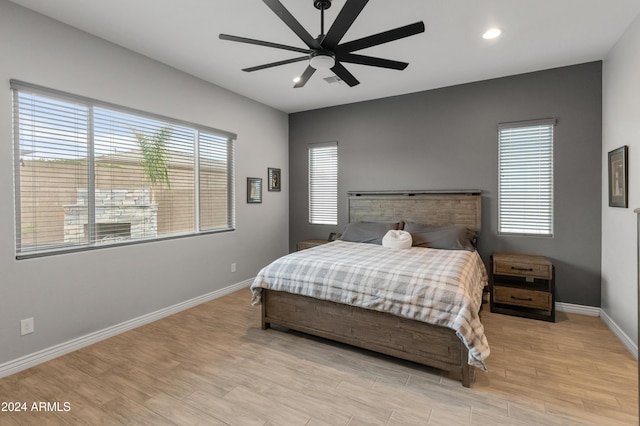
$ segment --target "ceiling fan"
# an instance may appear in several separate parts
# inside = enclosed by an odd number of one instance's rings
[[[331,7],[331,0],[313,0],[313,4],[321,13],[321,33],[317,38],[313,38],[309,33],[283,5],[277,0],[262,0],[304,43],[308,48],[303,48],[225,34],[220,34],[219,39],[269,47],[301,53],[306,55],[298,57],[243,69],[246,73],[287,64],[308,60],[309,64],[297,82],[294,87],[299,88],[304,86],[317,69],[329,69],[351,87],[360,83],[341,63],[350,63],[390,69],[405,70],[409,63],[356,54],[352,52],[382,44],[421,33],[425,31],[425,27],[422,21],[340,44],[343,37],[369,0],[347,0],[326,35],[324,29],[324,11]]]

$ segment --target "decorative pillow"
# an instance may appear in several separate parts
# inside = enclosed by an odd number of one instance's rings
[[[414,246],[442,249],[475,251],[474,241],[476,237],[476,233],[463,226],[446,226],[438,227],[431,225],[407,222],[403,229],[411,234]]]
[[[382,240],[382,245],[389,248],[404,249],[410,248],[412,245],[412,238],[410,233],[405,231],[399,230],[389,230],[385,235]]]
[[[388,230],[397,230],[401,224],[398,222],[391,223],[387,222],[353,222],[348,224],[340,239],[344,241],[355,242],[378,244],[382,244],[382,239]]]

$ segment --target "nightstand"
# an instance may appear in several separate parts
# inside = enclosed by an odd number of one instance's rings
[[[296,251],[298,251],[306,249],[320,245],[328,243],[328,241],[327,240],[315,239],[309,239],[311,240],[306,240],[298,242],[296,247]]]
[[[555,322],[555,268],[551,261],[543,256],[509,253],[495,253],[491,258],[490,297],[490,311],[494,312]]]

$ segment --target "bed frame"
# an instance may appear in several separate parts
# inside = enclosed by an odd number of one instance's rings
[[[463,385],[469,388],[474,379],[475,369],[467,363],[468,351],[452,329],[362,308],[278,291],[262,289],[262,328],[266,329],[275,324],[312,335],[340,342],[459,374]],[[349,221],[405,221],[425,223],[436,225],[462,225],[479,232],[481,225],[481,191],[469,191],[416,191],[394,192],[349,192]]]

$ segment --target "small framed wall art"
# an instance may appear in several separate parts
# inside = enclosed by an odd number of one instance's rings
[[[619,207],[628,208],[628,146],[625,145],[608,153],[608,172],[609,194],[609,207]]]
[[[277,168],[268,168],[268,191],[274,192],[281,192],[281,169]]]
[[[262,178],[247,177],[247,203],[262,203]]]

